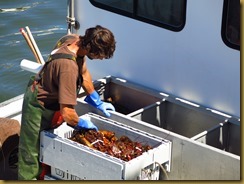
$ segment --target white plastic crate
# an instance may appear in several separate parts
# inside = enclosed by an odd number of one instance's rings
[[[115,132],[115,136],[120,137],[124,135],[129,137],[133,141],[135,141],[150,145],[154,149],[152,149],[133,159],[127,162],[83,145],[68,139],[72,134],[73,128],[65,124],[65,123],[52,131],[41,131],[40,161],[52,167],[52,169],[58,169],[66,173],[66,177],[60,177],[52,171],[52,176],[61,179],[73,180],[71,176],[76,179],[89,180],[125,180],[148,179],[158,179],[159,175],[159,168],[155,163],[163,164],[164,163],[170,164],[171,152],[171,142],[139,130],[100,116],[91,113],[83,115],[83,118],[88,118],[101,130],[107,130]]]
[[[51,167],[51,177],[55,180],[85,180],[83,179],[78,177],[72,174],[66,172],[57,168]]]
[[[49,175],[45,175],[44,178],[44,180],[57,180],[57,178],[55,178]]]

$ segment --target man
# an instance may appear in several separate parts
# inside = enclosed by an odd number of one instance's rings
[[[80,36],[73,34],[65,36],[58,41],[48,60],[41,71],[36,76],[31,77],[24,96],[19,147],[19,155],[18,176],[20,180],[25,180],[40,179],[41,167],[39,161],[39,151],[40,131],[56,127],[60,125],[63,121],[77,129],[98,129],[91,121],[79,118],[74,108],[77,103],[76,98],[80,88],[82,86],[87,94],[85,100],[86,102],[102,111],[106,116],[110,116],[108,110],[115,110],[111,103],[101,102],[99,94],[94,89],[91,76],[86,64],[86,56],[91,59],[108,59],[112,57],[115,50],[115,40],[111,31],[99,25],[98,26],[87,29],[84,36]]]

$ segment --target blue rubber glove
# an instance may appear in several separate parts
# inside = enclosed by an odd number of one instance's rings
[[[90,120],[86,119],[79,118],[78,124],[75,126],[75,129],[81,130],[84,129],[96,129],[94,130],[98,131],[98,129]]]
[[[84,101],[100,110],[101,111],[108,117],[110,117],[110,112],[109,114],[108,110],[116,111],[115,110],[114,106],[110,103],[105,102],[101,101],[99,94],[95,91],[89,95],[87,95],[85,99],[84,100]]]

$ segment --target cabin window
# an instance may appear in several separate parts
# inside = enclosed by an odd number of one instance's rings
[[[222,21],[222,38],[226,45],[234,49],[240,50],[240,0],[224,0],[223,16]]]
[[[137,20],[145,22],[174,31],[178,31],[182,30],[185,24],[186,12],[186,0],[89,0],[93,5],[99,8],[103,9],[119,14],[136,19]]]

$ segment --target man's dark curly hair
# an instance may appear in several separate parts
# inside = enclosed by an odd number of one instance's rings
[[[99,25],[95,26],[97,27],[94,27],[87,29],[84,36],[82,37],[81,38],[82,42],[81,43],[83,48],[88,50],[90,54],[91,53],[100,56],[104,57],[104,58],[108,59],[112,57],[116,47],[116,42],[113,33],[109,30]]]

